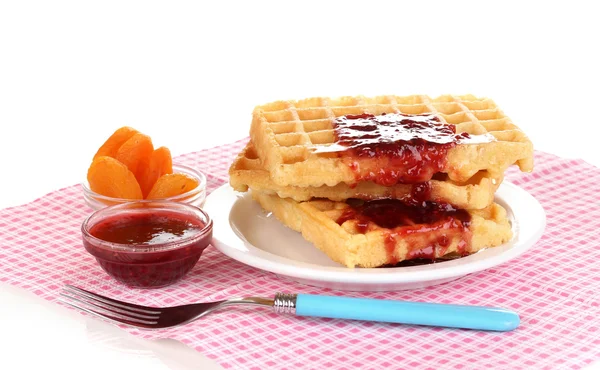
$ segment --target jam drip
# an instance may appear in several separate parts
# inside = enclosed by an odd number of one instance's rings
[[[333,145],[329,151],[338,152],[355,174],[357,181],[371,181],[386,186],[392,186],[398,183],[419,183],[429,181],[434,174],[445,169],[447,153],[459,140],[469,139],[469,133],[456,134],[456,127],[451,124],[443,124],[435,114],[413,115],[392,113],[375,116],[370,114],[348,115],[336,118],[334,122],[334,129],[337,145]]]
[[[468,254],[470,249],[471,233],[469,229],[471,218],[467,211],[456,208],[449,204],[429,201],[423,201],[419,204],[408,204],[399,200],[392,199],[376,200],[366,202],[352,199],[347,202],[348,206],[336,221],[340,225],[349,220],[355,220],[357,232],[365,233],[378,227],[385,232],[384,239],[388,257],[388,264],[397,264],[399,260],[395,253],[397,241],[401,239],[408,243],[408,253],[404,260],[425,259],[432,261],[444,254],[454,239],[458,238],[457,253],[461,255]]]

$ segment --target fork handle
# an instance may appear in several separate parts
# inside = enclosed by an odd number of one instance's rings
[[[496,331],[509,331],[519,327],[520,319],[516,312],[500,308],[476,306],[414,302],[390,300],[357,298],[317,295],[300,294],[296,295],[295,311],[296,315],[342,319],[348,319],[421,325]]]

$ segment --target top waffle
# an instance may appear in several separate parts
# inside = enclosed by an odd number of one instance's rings
[[[337,118],[349,115],[396,113],[404,115],[428,115],[444,125],[455,125],[455,133],[468,133],[471,137],[449,148],[441,165],[435,172],[446,173],[450,181],[465,182],[479,171],[487,171],[493,176],[500,177],[509,165],[517,164],[522,171],[531,171],[533,166],[533,147],[531,141],[497,106],[491,99],[478,98],[471,95],[461,96],[444,95],[433,99],[423,94],[405,97],[389,96],[368,97],[314,98],[297,101],[280,101],[256,107],[254,111],[250,135],[263,166],[269,172],[274,183],[281,186],[334,186],[340,183],[354,184],[373,175],[373,170],[393,172],[395,168],[390,163],[365,156],[348,158],[348,151],[331,150],[337,141],[334,123]]]

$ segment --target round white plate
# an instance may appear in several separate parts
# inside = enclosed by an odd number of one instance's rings
[[[471,273],[481,271],[503,263],[520,255],[534,245],[541,237],[545,227],[546,219],[544,210],[537,200],[524,190],[513,184],[504,182],[496,193],[496,201],[506,209],[512,226],[513,236],[511,241],[495,248],[486,249],[472,255],[454,260],[418,266],[386,268],[347,268],[329,259],[326,255],[304,239],[301,234],[282,225],[274,216],[262,210],[249,193],[240,193],[233,190],[226,184],[209,194],[204,208],[214,220],[213,245],[224,254],[242,263],[309,285],[343,290],[388,291],[420,288],[453,280]]]

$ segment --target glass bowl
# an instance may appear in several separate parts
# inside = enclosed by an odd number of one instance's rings
[[[118,281],[128,286],[138,288],[158,288],[172,284],[180,280],[195,266],[204,250],[212,241],[213,224],[208,214],[198,207],[178,202],[157,201],[132,202],[105,207],[91,214],[83,223],[81,229],[84,248],[94,257],[105,272]]]
[[[199,185],[194,189],[182,194],[173,197],[149,200],[137,200],[117,198],[102,195],[92,191],[87,180],[82,183],[84,201],[94,210],[98,210],[108,206],[127,203],[132,201],[137,202],[171,201],[184,203],[199,207],[203,207],[206,196],[206,177],[202,172],[190,167],[174,163],[173,166],[173,173],[182,173],[190,176],[196,179]]]

